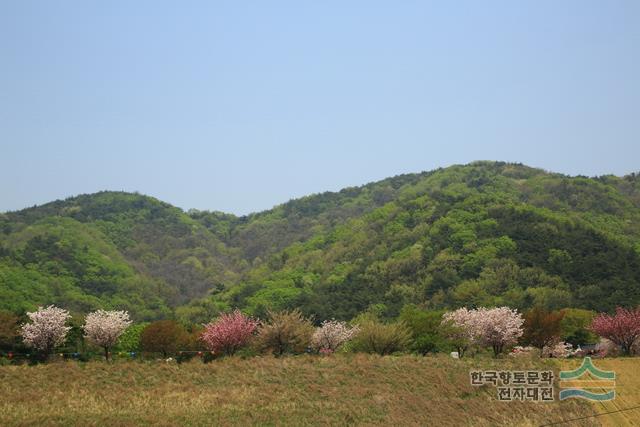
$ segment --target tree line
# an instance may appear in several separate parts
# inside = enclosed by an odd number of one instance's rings
[[[457,358],[488,351],[495,357],[535,352],[543,357],[566,357],[586,354],[581,345],[594,345],[588,352],[598,355],[630,355],[640,351],[640,307],[633,309],[618,307],[613,314],[591,312],[575,309],[550,311],[538,306],[523,313],[505,306],[489,308],[462,308],[452,311],[425,310],[414,306],[406,306],[396,320],[384,321],[372,311],[363,313],[350,321],[325,320],[317,326],[299,310],[269,311],[265,319],[256,319],[237,310],[223,313],[203,326],[191,325],[191,330],[171,319],[142,324],[132,324],[128,312],[97,310],[86,315],[82,327],[83,337],[109,361],[113,356],[113,350],[126,347],[129,351],[187,359],[196,354],[206,355],[207,359],[236,355],[250,356],[263,353],[281,356],[292,354],[312,353],[328,355],[337,352],[363,352],[384,355],[407,352],[423,354],[452,351]],[[18,325],[17,317],[6,313],[0,314],[0,341],[4,355],[12,360],[22,346],[33,353],[32,361],[45,361],[67,341],[72,327],[68,325],[71,316],[67,310],[52,305],[27,313],[28,321]]]

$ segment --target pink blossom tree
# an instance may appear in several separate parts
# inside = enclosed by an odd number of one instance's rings
[[[618,306],[614,315],[603,313],[598,314],[593,320],[590,329],[600,336],[609,340],[619,346],[624,354],[630,354],[633,347],[640,337],[640,307],[633,309],[625,309]]]
[[[356,335],[359,331],[359,327],[349,327],[345,322],[332,320],[322,322],[320,327],[316,328],[311,340],[312,347],[323,353],[333,353],[342,345]]]
[[[85,320],[85,324],[83,328],[85,332],[85,337],[90,341],[103,348],[106,360],[109,360],[109,350],[116,344],[118,339],[131,323],[127,311],[110,311],[98,310],[87,315]]]
[[[226,314],[222,314],[218,319],[206,325],[201,337],[208,349],[214,352],[220,352],[226,355],[232,355],[249,342],[258,325],[258,321],[244,315],[238,309],[233,312]]]
[[[520,313],[516,310],[508,307],[500,307],[496,308],[479,308],[473,311],[471,318],[471,328],[478,342],[482,345],[492,347],[496,357],[503,352],[504,348],[510,345],[516,344],[517,340],[523,335],[523,327],[524,319]]]
[[[64,325],[70,318],[68,311],[51,305],[45,308],[39,307],[37,311],[26,313],[32,323],[23,324],[21,328],[21,333],[24,343],[28,346],[40,351],[46,359],[56,347],[64,343],[67,333],[72,328]]]

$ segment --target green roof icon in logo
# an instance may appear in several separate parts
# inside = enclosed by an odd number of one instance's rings
[[[560,391],[560,400],[564,400],[570,398],[583,398],[589,400],[601,401],[612,400],[615,398],[615,391],[611,390],[603,393],[595,393],[591,391],[585,390],[585,388],[592,388],[615,387],[615,382],[616,376],[614,371],[604,371],[595,367],[590,357],[586,357],[579,368],[571,371],[560,371],[560,377],[561,381],[571,381],[572,387]],[[580,382],[579,378],[588,373],[597,381],[588,380],[583,382],[585,386],[580,386]],[[594,381],[596,383],[599,381],[605,385],[593,385]]]

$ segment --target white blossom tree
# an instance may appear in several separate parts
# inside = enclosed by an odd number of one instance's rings
[[[34,312],[28,312],[27,315],[31,322],[22,325],[21,329],[21,333],[24,343],[28,346],[40,351],[46,359],[57,346],[61,345],[64,341],[68,332],[72,328],[64,325],[71,316],[66,310],[51,305],[45,308],[40,307]]]
[[[489,308],[481,308],[470,310],[463,308],[444,314],[443,321],[444,331],[460,351],[464,352],[467,345],[474,344],[492,347],[495,356],[501,353],[505,347],[515,344],[522,335],[524,319],[520,313],[507,307]]]
[[[112,311],[98,310],[90,313],[86,316],[84,328],[86,338],[97,345],[101,346],[104,350],[106,360],[109,360],[109,350],[116,344],[118,339],[131,323],[127,311]]]
[[[498,356],[507,346],[516,344],[518,339],[523,335],[523,327],[524,319],[520,313],[516,310],[508,307],[500,307],[496,308],[479,308],[472,311],[471,322],[471,328],[479,344],[492,347],[495,356]]]
[[[344,322],[332,320],[322,322],[320,327],[316,328],[311,340],[312,346],[322,352],[333,353],[343,344],[355,336],[359,331],[359,327],[350,327]]]

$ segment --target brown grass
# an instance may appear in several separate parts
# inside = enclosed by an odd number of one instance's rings
[[[550,362],[480,359],[454,360],[447,357],[382,357],[357,354],[326,357],[307,356],[278,358],[260,357],[248,359],[230,358],[206,364],[196,361],[180,365],[161,362],[137,362],[93,363],[60,362],[37,366],[0,366],[0,425],[100,425],[349,425],[396,425],[473,426],[518,425],[531,426],[593,414],[595,409],[586,402],[575,401],[544,403],[521,402],[507,403],[495,401],[495,388],[484,387],[478,388],[469,385],[469,369],[520,369],[548,367]],[[571,425],[598,425],[591,418]]]

